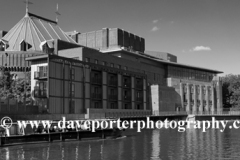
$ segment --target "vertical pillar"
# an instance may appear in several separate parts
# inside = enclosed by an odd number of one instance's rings
[[[194,99],[193,112],[196,112],[197,110],[197,89],[195,83],[193,86],[194,91],[193,95],[194,93]]]
[[[184,84],[180,83],[180,90],[181,104],[182,107],[185,111],[184,104],[184,92],[183,85]]]
[[[122,103],[122,96],[123,94],[122,91],[123,93],[122,88],[122,75],[120,74],[118,74],[118,109],[122,109],[123,108]]]
[[[222,111],[222,83],[219,77],[217,83],[216,89],[217,87],[217,110],[218,112]]]
[[[190,91],[190,84],[187,83],[187,104],[186,111],[188,112],[192,111],[190,109],[191,104],[190,99],[190,94],[191,96]]]
[[[203,110],[203,92],[202,85],[199,85],[199,87],[200,93],[199,91],[200,96],[199,94],[200,102],[199,111],[202,112]]]
[[[209,86],[205,86],[206,88],[206,98],[205,96],[206,104],[206,110],[208,113],[209,109]]]
[[[108,76],[106,72],[102,71],[102,98],[103,96],[102,103],[102,108],[104,111],[105,113],[107,109],[111,107],[108,107],[109,104],[107,102],[108,96],[107,91],[108,93],[107,88],[107,83],[108,77],[106,76]]]
[[[132,105],[131,109],[135,109],[135,104],[136,106],[135,102],[136,100],[135,97],[136,99],[135,94],[136,94],[134,89],[135,87],[135,78],[133,77],[131,77],[131,107]]]
[[[215,100],[214,96],[215,98],[214,90],[214,86],[212,84],[211,89],[211,94],[212,92],[211,96],[212,94],[211,98],[212,102],[211,111],[214,112],[215,110]]]
[[[146,83],[146,79],[143,79],[143,104],[144,110],[147,110],[147,94]],[[148,105],[150,105],[149,103]]]

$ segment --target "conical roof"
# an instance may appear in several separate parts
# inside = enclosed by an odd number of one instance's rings
[[[58,25],[57,22],[38,16],[31,13],[26,13],[26,15],[1,39],[6,42],[7,42],[7,46],[6,51],[20,51],[20,44],[24,41],[28,46],[29,50],[37,51],[41,51],[40,43],[51,40],[56,39],[62,40],[67,42],[76,43],[73,39],[66,34]]]

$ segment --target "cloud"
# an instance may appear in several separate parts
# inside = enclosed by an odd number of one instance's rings
[[[192,49],[189,51],[211,51],[211,48],[206,46],[197,46]]]
[[[157,20],[155,20],[151,21],[155,24],[160,20],[155,19]]]
[[[158,30],[160,29],[156,26],[154,26],[154,27],[150,30],[154,32]]]

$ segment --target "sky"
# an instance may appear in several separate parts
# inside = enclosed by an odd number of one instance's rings
[[[29,12],[42,16],[49,19],[55,20],[55,13],[57,4],[61,15],[59,18],[59,26],[65,31],[71,31],[75,30],[81,33],[97,30],[104,28],[120,28],[145,38],[146,50],[166,52],[176,55],[178,59],[178,63],[182,63],[212,69],[225,72],[219,76],[230,74],[240,74],[240,0],[30,0],[33,4],[29,6]],[[20,0],[1,0],[0,11],[0,30],[10,30],[25,14],[25,4]]]

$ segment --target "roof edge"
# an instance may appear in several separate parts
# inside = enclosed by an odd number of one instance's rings
[[[101,51],[99,52],[106,53],[115,52],[122,51],[136,55],[137,55],[141,57],[153,60],[159,62],[171,65],[180,66],[185,67],[198,69],[208,71],[215,73],[222,74],[220,73],[224,73],[224,72],[211,69],[200,67],[190,65],[173,62],[171,62],[164,60],[162,60],[156,57],[152,58],[150,58],[151,54],[150,56],[146,55],[146,53],[141,54],[128,51],[120,48],[116,48],[116,49],[108,51],[108,50]]]
[[[41,19],[45,21],[51,22],[52,23],[57,24],[57,22],[43,17],[36,15],[32,13],[28,12],[29,17],[35,17],[39,19]]]

